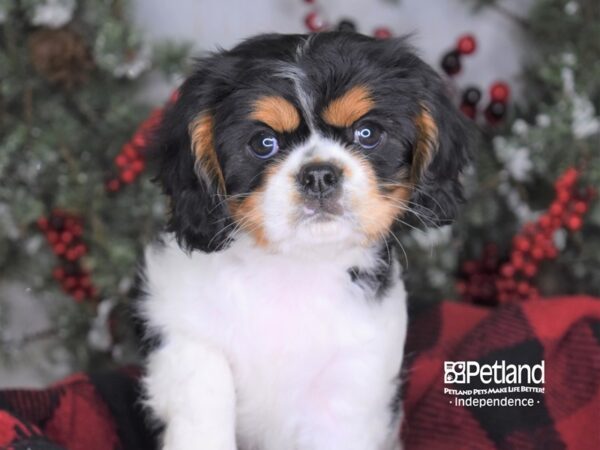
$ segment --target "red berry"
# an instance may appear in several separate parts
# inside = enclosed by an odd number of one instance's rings
[[[526,295],[529,291],[530,287],[529,283],[525,282],[526,281],[522,281],[518,283],[517,288],[517,292],[522,295]]]
[[[501,273],[504,277],[508,278],[512,278],[514,276],[515,272],[515,267],[510,264],[504,264],[501,268]]]
[[[549,211],[551,215],[555,217],[559,217],[563,215],[564,212],[564,208],[560,203],[554,202],[550,205]]]
[[[65,255],[65,258],[70,261],[74,261],[78,259],[79,257],[79,256],[78,252],[74,249],[71,249],[67,251]]]
[[[143,133],[139,132],[137,132],[131,141],[134,146],[139,148],[140,147],[145,147],[147,143],[146,139]]]
[[[373,36],[378,39],[388,39],[392,37],[392,33],[390,29],[386,27],[379,27],[374,30]]]
[[[325,22],[317,12],[314,11],[307,14],[305,18],[305,24],[309,31],[314,32],[320,31],[325,28]]]
[[[519,270],[519,269],[523,268],[524,264],[524,257],[522,252],[514,251],[511,256],[511,263],[515,269]]]
[[[490,96],[493,101],[507,102],[510,94],[510,88],[506,83],[502,82],[495,82],[490,88]]]
[[[527,252],[531,247],[531,245],[529,241],[525,238],[521,236],[517,236],[514,241],[515,248],[522,252]]]
[[[128,159],[124,154],[120,154],[115,157],[115,163],[117,167],[122,168],[126,167],[128,164]]]
[[[60,236],[60,239],[63,243],[68,244],[72,241],[74,237],[72,233],[69,231],[63,231]]]
[[[577,201],[573,206],[573,211],[576,213],[581,215],[586,213],[588,209],[588,204],[584,201]]]
[[[81,289],[76,289],[72,294],[76,301],[79,302],[83,301],[86,297],[86,293],[85,290]]]
[[[581,229],[583,224],[582,218],[580,216],[576,215],[572,215],[567,219],[566,224],[567,228],[572,231],[577,231]]]
[[[467,55],[473,53],[476,49],[477,46],[475,37],[471,34],[465,34],[458,39],[457,45],[457,49],[459,53]]]
[[[542,228],[549,228],[551,225],[551,219],[548,215],[544,214],[539,219],[539,223]]]
[[[107,191],[111,192],[115,192],[119,190],[121,186],[121,184],[119,180],[117,179],[112,179],[108,181],[107,180],[106,187]]]
[[[83,228],[81,224],[77,224],[72,227],[71,231],[73,234],[73,235],[78,237],[82,235],[83,231]]]
[[[59,238],[59,233],[53,230],[51,230],[46,233],[46,237],[48,241],[50,244],[54,244],[58,242]]]
[[[538,270],[536,265],[532,263],[528,263],[530,264],[525,265],[523,272],[528,278],[532,278],[537,274],[537,270]]]
[[[122,150],[122,154],[130,161],[132,161],[139,157],[139,153],[138,152],[131,144],[126,144],[123,148]]]
[[[145,164],[143,160],[142,159],[138,159],[134,161],[133,161],[131,165],[131,170],[136,173],[136,174],[141,172],[144,170]]]
[[[48,229],[48,219],[45,217],[41,217],[37,219],[37,225],[40,230],[44,231]]]
[[[571,187],[575,184],[579,175],[579,171],[576,169],[571,167],[565,171],[561,178],[561,180],[566,186]]]
[[[544,251],[541,247],[537,246],[533,248],[532,249],[531,254],[534,260],[542,260],[544,257]]]
[[[128,184],[132,183],[135,179],[136,178],[136,174],[131,170],[125,170],[125,171],[121,173],[121,179],[123,183]]]
[[[66,245],[60,242],[59,242],[53,245],[53,251],[56,255],[61,256],[66,252]]]
[[[566,204],[567,203],[571,200],[572,196],[570,192],[562,189],[557,192],[557,201],[562,204]]]
[[[545,250],[545,254],[546,258],[551,259],[555,259],[558,255],[558,250],[553,246],[551,247],[550,247]]]

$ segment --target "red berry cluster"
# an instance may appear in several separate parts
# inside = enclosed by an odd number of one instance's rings
[[[314,7],[311,11],[307,13],[304,19],[304,23],[308,31],[313,32],[325,31],[329,29],[335,29],[339,31],[345,31],[356,32],[357,30],[356,24],[352,20],[346,19],[341,20],[336,26],[332,28],[330,24],[323,17],[320,12],[318,7]],[[373,32],[373,36],[378,39],[387,39],[393,36],[390,29],[386,27],[377,27]],[[316,4],[316,0],[304,0],[304,3],[312,5]]]
[[[489,93],[490,100],[484,111],[484,115],[487,122],[492,125],[496,125],[503,120],[506,114],[508,101],[510,96],[510,89],[507,83],[501,82],[495,82],[490,86]],[[477,115],[477,106],[482,96],[481,91],[476,87],[472,86],[467,88],[463,92],[460,106],[460,110],[468,117],[475,120]]]
[[[60,258],[60,263],[53,271],[53,276],[67,293],[71,295],[79,302],[96,296],[96,290],[91,281],[90,274],[81,266],[81,258],[87,253],[88,249],[82,239],[83,229],[81,218],[61,210],[53,210],[49,216],[40,217],[37,221],[38,228],[42,231],[56,256]]]
[[[120,152],[114,159],[114,163],[119,172],[118,176],[109,179],[106,183],[106,190],[110,192],[117,192],[125,185],[133,183],[138,178],[145,168],[145,158],[144,151],[148,142],[148,136],[161,120],[162,114],[162,109],[158,108],[153,111],[149,118],[140,125],[134,134],[131,140],[126,143],[122,148]]]
[[[500,261],[498,249],[495,244],[488,244],[484,249],[482,256],[480,260],[467,260],[461,266],[459,279],[456,284],[456,291],[464,301],[488,305],[492,305],[496,303],[496,289],[495,282]]]
[[[460,279],[457,284],[457,291],[465,301],[486,304],[507,303],[512,301],[537,299],[540,295],[534,281],[543,260],[553,260],[559,255],[554,240],[555,232],[561,228],[573,232],[580,230],[583,225],[583,217],[595,192],[589,189],[582,192],[578,189],[579,171],[574,168],[569,168],[558,179],[555,184],[555,198],[546,212],[535,221],[525,224],[520,233],[513,238],[509,257],[501,264],[497,249],[494,245],[487,246],[480,261],[470,260],[462,264]]]

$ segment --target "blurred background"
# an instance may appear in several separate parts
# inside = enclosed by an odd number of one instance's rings
[[[232,45],[259,32],[316,32],[328,29],[356,31],[383,39],[408,34],[424,59],[441,73],[457,106],[473,123],[480,136],[473,167],[465,175],[468,202],[454,225],[433,229],[417,221],[401,232],[410,302],[419,306],[450,299],[492,308],[513,302],[536,301],[561,294],[582,293],[600,296],[600,208],[597,200],[600,178],[600,5],[597,0],[370,0],[265,0],[261,1],[153,0],[9,0],[0,2],[0,386],[40,386],[76,370],[98,369],[137,362],[136,343],[129,316],[136,269],[143,247],[162,227],[168,208],[146,169],[144,151],[150,129],[160,120],[161,110],[186,74],[194,55]]]

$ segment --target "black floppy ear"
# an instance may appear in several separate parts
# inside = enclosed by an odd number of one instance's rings
[[[229,236],[226,230],[231,220],[224,197],[225,193],[224,179],[214,146],[212,117],[210,111],[198,112],[198,105],[202,105],[198,86],[199,80],[191,78],[186,81],[180,89],[178,100],[166,110],[162,121],[156,135],[154,154],[158,168],[157,179],[170,199],[171,213],[168,224],[168,230],[174,233],[180,246],[190,251],[195,249],[207,252],[220,250],[226,245]]]
[[[469,130],[469,124],[463,114],[452,104],[438,75],[428,67],[424,77],[425,84],[424,89],[428,96],[421,101],[420,111],[415,120],[417,138],[414,146],[411,176],[415,189],[412,199],[413,207],[420,216],[427,218],[426,223],[438,225],[448,224],[454,219],[458,206],[463,200],[463,191],[459,176],[469,162],[472,139]]]

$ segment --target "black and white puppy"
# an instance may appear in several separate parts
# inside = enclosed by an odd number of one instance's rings
[[[468,158],[465,123],[446,96],[441,79],[400,40],[377,40],[354,33],[331,32],[308,35],[263,35],[203,59],[181,87],[177,101],[167,110],[158,136],[159,179],[171,201],[170,233],[146,252],[145,292],[141,313],[152,335],[160,336],[160,345],[149,355],[144,382],[149,408],[165,426],[161,448],[171,450],[205,449],[218,450],[366,450],[399,448],[400,409],[397,400],[407,321],[406,295],[395,250],[395,224],[408,210],[437,223],[450,220],[461,197],[459,175]]]

